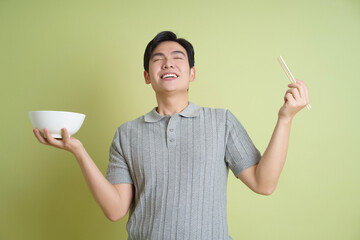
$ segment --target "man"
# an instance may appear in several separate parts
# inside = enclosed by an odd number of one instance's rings
[[[226,186],[229,167],[237,178],[258,194],[270,195],[275,189],[285,161],[288,146],[291,123],[294,115],[309,103],[308,89],[303,81],[290,84],[284,98],[284,104],[278,112],[278,120],[269,144],[263,155],[257,150],[243,126],[229,110],[201,107],[187,100],[189,84],[195,80],[194,53],[192,45],[184,39],[178,39],[174,33],[166,31],[158,34],[147,46],[144,56],[144,76],[146,84],[151,84],[156,96],[158,106],[145,115],[123,124],[117,128],[109,153],[109,164],[105,178],[87,153],[80,141],[68,135],[67,131],[63,128],[63,140],[54,140],[45,128],[46,141],[36,128],[33,132],[41,143],[67,150],[74,154],[81,168],[92,194],[110,221],[116,221],[124,217],[129,210],[129,218],[127,223],[128,239],[229,239],[226,211]]]

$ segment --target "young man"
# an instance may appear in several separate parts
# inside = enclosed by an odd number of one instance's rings
[[[239,121],[229,110],[201,107],[188,101],[188,93],[189,83],[195,80],[194,53],[192,45],[184,39],[178,39],[173,32],[160,32],[147,46],[144,56],[144,76],[146,84],[151,84],[157,98],[157,107],[143,116],[123,124],[117,128],[109,153],[109,164],[105,178],[87,153],[80,141],[68,135],[67,131],[63,128],[63,140],[56,140],[46,131],[47,141],[43,138],[37,128],[33,131],[40,142],[70,151],[75,155],[93,195],[107,217],[114,222],[123,218],[129,210],[129,218],[127,223],[128,239],[229,239],[226,211],[226,192],[228,169],[253,191],[259,194],[270,195],[275,189],[286,158],[291,124],[294,115],[309,103],[308,89],[303,81],[290,84],[284,98],[284,104],[278,112],[278,120],[269,144],[262,157]]]

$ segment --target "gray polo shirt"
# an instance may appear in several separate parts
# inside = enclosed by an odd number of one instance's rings
[[[134,198],[129,210],[129,217],[126,227],[128,234],[128,239],[136,240],[151,239],[157,240],[184,239],[224,240],[232,239],[228,234],[227,211],[227,180],[229,167],[236,177],[243,170],[259,162],[261,155],[253,143],[243,126],[229,110],[201,107],[189,102],[188,106],[180,113],[165,116],[158,114],[155,108],[145,115],[123,124],[117,128],[109,153],[109,162],[106,177],[111,184],[128,183],[134,184],[135,190]]]

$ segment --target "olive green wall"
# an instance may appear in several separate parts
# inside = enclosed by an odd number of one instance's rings
[[[156,104],[152,88],[144,83],[142,62],[145,45],[160,31],[171,30],[193,43],[195,50],[196,81],[190,85],[189,99],[199,105],[230,109],[241,121],[261,153],[265,151],[276,123],[277,115],[289,82],[276,59],[281,54],[295,76],[308,84],[312,110],[303,109],[295,116],[292,126],[287,160],[275,192],[269,196],[256,195],[229,172],[228,195],[228,212],[229,232],[233,239],[261,240],[348,239],[360,239],[359,109],[360,17],[360,2],[356,0],[321,1],[317,0],[279,1],[92,1],[20,1],[0,0],[0,15],[1,143],[0,178],[0,239],[126,239],[126,219],[114,223],[107,220],[90,193],[76,160],[71,153],[37,143],[27,112],[37,110],[58,110],[79,112],[87,114],[83,126],[74,137],[80,139],[99,168],[105,174],[107,166],[109,146],[118,126],[150,111]]]

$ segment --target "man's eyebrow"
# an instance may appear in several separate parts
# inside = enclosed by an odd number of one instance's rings
[[[185,53],[179,50],[177,50],[170,53],[173,55],[177,54],[181,54],[185,57],[186,57]],[[159,53],[155,53],[151,56],[151,60],[152,59],[157,56],[164,56],[164,54],[160,52]]]
[[[164,54],[162,53],[155,53],[151,56],[151,60],[152,59],[157,56],[164,56]]]
[[[179,50],[175,50],[177,51],[174,51],[171,53],[172,55],[180,53],[181,54],[185,57],[186,57],[185,53]]]

